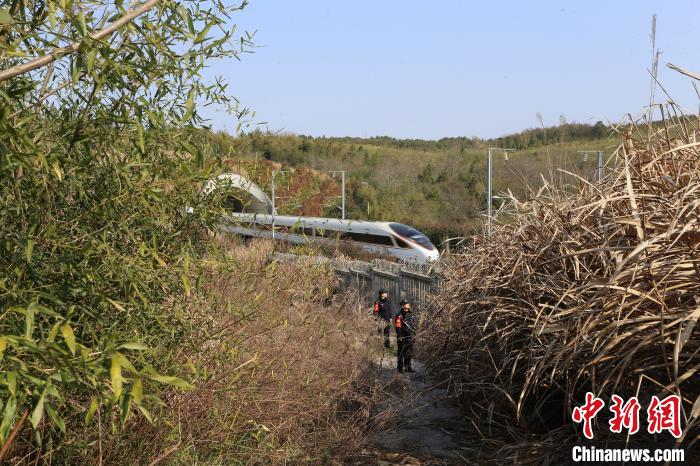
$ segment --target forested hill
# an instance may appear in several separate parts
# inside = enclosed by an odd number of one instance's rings
[[[247,160],[247,166],[259,167],[257,182],[269,192],[270,163],[288,171],[283,179],[278,180],[278,192],[284,183],[289,185],[284,194],[286,202],[281,211],[288,214],[339,216],[338,199],[331,197],[340,193],[339,179],[325,174],[330,171],[344,170],[347,176],[347,218],[399,221],[423,230],[437,244],[448,238],[466,235],[479,231],[485,210],[486,170],[486,148],[490,146],[516,148],[507,158],[500,152],[494,156],[494,193],[510,191],[519,196],[525,195],[528,186],[537,187],[544,179],[559,178],[562,170],[590,179],[595,171],[595,157],[578,156],[580,150],[602,150],[610,154],[621,138],[600,122],[594,125],[569,124],[544,129],[532,129],[493,140],[462,137],[436,140],[398,139],[387,137],[359,138],[316,137],[269,133],[258,131],[239,138],[223,133],[205,133],[206,140],[220,156],[231,160],[234,168],[238,166],[237,160]],[[494,200],[496,207],[502,202]]]
[[[351,137],[323,137],[314,139],[327,139],[344,143],[361,144],[385,147],[438,151],[456,148],[464,149],[481,147],[493,145],[518,149],[523,149],[557,143],[596,140],[605,138],[608,133],[608,128],[601,120],[592,125],[581,123],[568,123],[556,126],[541,128],[533,128],[496,138],[484,139],[477,137],[445,137],[437,140],[415,139],[399,139],[388,136],[376,136],[367,138]],[[302,136],[302,138],[313,138],[309,136]]]

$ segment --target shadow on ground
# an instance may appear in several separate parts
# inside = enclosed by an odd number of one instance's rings
[[[376,457],[368,464],[391,465],[403,464],[410,465],[469,464],[468,458],[473,456],[480,442],[470,434],[456,400],[448,396],[446,389],[435,385],[422,364],[415,360],[413,364],[416,373],[397,373],[396,368],[396,356],[389,351],[382,351],[375,360],[381,384],[384,388],[383,399],[377,401],[377,418],[380,424],[370,443]],[[392,413],[383,417],[388,420],[382,423],[382,413]]]

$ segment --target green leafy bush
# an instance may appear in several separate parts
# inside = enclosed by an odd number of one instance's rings
[[[37,443],[50,434],[69,431],[73,423],[90,421],[101,412],[122,425],[135,410],[150,419],[150,409],[159,403],[154,388],[165,383],[186,389],[189,384],[158,363],[158,350],[175,345],[188,323],[180,316],[178,296],[189,294],[197,273],[200,237],[207,222],[201,214],[184,215],[183,206],[198,206],[197,186],[217,164],[205,146],[193,146],[189,128],[203,123],[197,107],[208,102],[226,106],[242,118],[246,114],[225,93],[225,84],[218,80],[210,84],[199,76],[208,59],[236,56],[251,43],[248,35],[234,44],[228,17],[245,4],[209,3],[164,0],[139,3],[127,10],[124,2],[16,0],[0,12],[0,118],[0,413],[0,443],[4,444],[28,417]],[[111,24],[136,15],[111,34],[99,35]],[[53,58],[31,69],[45,50],[53,50]]]

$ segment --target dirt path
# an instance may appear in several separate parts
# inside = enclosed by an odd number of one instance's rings
[[[386,389],[386,397],[377,406],[379,412],[392,412],[396,414],[379,431],[372,440],[373,447],[380,452],[379,464],[385,465],[400,464],[462,464],[469,463],[468,458],[474,456],[474,447],[478,448],[478,440],[470,437],[456,401],[448,396],[444,389],[436,386],[425,372],[424,367],[420,362],[414,360],[415,373],[405,373],[401,374],[396,371],[396,356],[387,351],[383,351],[376,360],[381,382]]]

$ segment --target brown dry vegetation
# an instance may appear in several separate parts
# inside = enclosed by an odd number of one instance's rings
[[[269,263],[273,245],[269,242],[253,242],[246,246],[219,239],[224,244],[222,255],[211,254],[200,292],[181,307],[186,314],[182,316],[191,326],[175,352],[164,356],[174,372],[189,374],[184,377],[194,386],[191,390],[167,389],[160,395],[165,404],[158,412],[153,425],[141,416],[134,418],[119,432],[112,431],[103,412],[98,426],[86,427],[77,438],[79,444],[60,445],[36,458],[46,462],[94,464],[148,464],[154,461],[188,464],[316,464],[353,454],[365,440],[376,378],[372,375],[370,347],[366,342],[374,325],[353,295],[331,296],[335,278],[332,272],[310,261],[291,264]],[[13,451],[12,462],[21,462],[34,457],[26,438]],[[79,429],[83,421],[77,418],[71,428]]]
[[[544,457],[570,453],[560,447],[578,437],[570,417],[572,407],[579,404],[588,389],[608,402],[614,392],[626,399],[637,394],[644,411],[651,396],[681,395],[684,435],[678,442],[687,448],[697,447],[700,412],[700,328],[697,324],[700,314],[700,134],[681,116],[659,128],[635,128],[616,152],[619,163],[600,185],[581,181],[572,196],[552,187],[543,187],[531,201],[522,203],[513,199],[508,223],[495,226],[492,238],[477,238],[448,264],[444,285],[419,345],[435,372],[461,398],[468,418],[477,426],[490,448],[499,450],[501,460],[542,462]],[[595,428],[596,438],[610,438],[604,413]],[[646,426],[645,411],[641,412],[642,431]],[[678,136],[669,138],[670,126]]]

